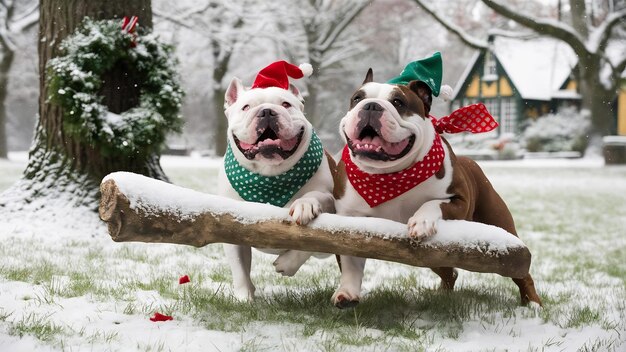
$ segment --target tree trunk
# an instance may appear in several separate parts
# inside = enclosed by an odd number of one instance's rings
[[[582,97],[582,104],[581,108],[589,111],[592,125],[591,137],[599,137],[616,133],[616,127],[614,121],[615,111],[614,100],[616,95],[615,91],[608,89],[602,84],[600,76],[601,56],[590,56],[585,58],[579,58],[578,68],[580,77],[580,93]]]
[[[114,171],[123,170],[130,171],[161,179],[166,179],[159,163],[159,155],[139,156],[124,158],[114,158],[104,156],[92,146],[77,140],[65,132],[63,126],[63,117],[61,108],[48,102],[47,72],[46,67],[47,62],[60,54],[59,46],[63,39],[74,32],[86,16],[96,19],[120,19],[120,29],[123,16],[139,16],[139,26],[152,29],[152,12],[150,0],[120,0],[100,1],[78,0],[40,0],[39,61],[40,82],[39,117],[34,143],[29,156],[29,165],[25,173],[27,179],[47,179],[75,173],[85,174],[90,181],[88,187],[92,187],[93,194],[97,195],[99,181],[106,175]],[[134,106],[138,102],[139,91],[134,85],[132,72],[128,74],[122,65],[103,75],[104,86],[101,92],[108,109],[113,112],[123,112]]]
[[[288,210],[265,204],[242,202],[197,192],[127,173],[116,173],[111,175],[101,185],[102,196],[99,211],[101,219],[107,222],[111,237],[116,241],[133,241],[182,244],[200,247],[212,243],[230,243],[265,248],[291,249],[365,257],[397,262],[420,267],[455,267],[471,271],[497,273],[506,277],[521,278],[527,276],[530,265],[531,254],[521,240],[501,229],[478,223],[463,221],[443,221],[439,223],[439,233],[425,243],[412,244],[406,233],[406,225],[382,219],[370,218],[348,218],[332,214],[323,214],[308,226],[299,226],[291,223],[287,215]]]
[[[314,70],[313,75],[312,75],[306,79],[308,95],[305,98],[304,109],[306,117],[316,129],[321,127],[321,120],[319,116],[319,103],[318,99],[319,93],[319,83],[321,75],[321,63],[310,57],[315,55],[310,55],[309,60]]]
[[[14,57],[14,52],[7,48],[4,48],[2,55],[2,59],[0,62],[0,158],[7,158],[8,152],[8,136],[6,130],[6,125],[8,122],[6,100],[8,91],[9,73]]]
[[[226,89],[223,85],[223,80],[227,73],[232,55],[232,48],[224,48],[222,44],[217,41],[212,41],[214,59],[213,82],[213,94],[212,98],[215,123],[213,133],[214,141],[213,139],[215,154],[217,156],[222,156],[225,154],[227,145],[227,131],[228,123],[224,111],[225,95]],[[243,24],[243,20],[239,19],[236,23],[234,28],[240,28]]]
[[[587,12],[585,0],[570,0],[570,6],[572,21],[572,25],[576,31],[582,38],[587,39],[588,35],[589,28],[591,20],[587,14]]]
[[[214,148],[216,156],[222,156],[226,153],[227,139],[227,134],[228,122],[224,112],[225,90],[221,87],[213,89],[212,97],[213,105],[213,112],[215,120],[213,133],[214,139]]]
[[[316,129],[320,128],[320,123],[318,103],[319,78],[312,76],[308,78],[308,82],[307,86],[308,94],[305,98],[304,107],[305,116]]]

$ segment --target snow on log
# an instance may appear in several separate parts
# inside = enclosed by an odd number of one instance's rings
[[[331,214],[322,214],[307,226],[299,226],[291,222],[287,209],[279,208],[271,205],[239,201],[198,192],[132,173],[118,172],[106,176],[101,185],[102,196],[99,211],[101,219],[108,224],[109,233],[114,241],[121,242],[130,241],[183,244],[199,247],[214,243],[226,243],[246,245],[261,248],[290,249],[357,256],[396,262],[422,267],[454,267],[476,272],[496,273],[506,277],[521,278],[528,274],[531,258],[529,250],[520,239],[502,229],[493,226],[467,221],[440,221],[438,234],[426,241],[415,245],[408,237],[406,224],[378,218],[348,217]]]

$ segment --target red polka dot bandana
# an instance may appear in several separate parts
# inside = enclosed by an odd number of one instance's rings
[[[354,188],[369,205],[372,208],[399,196],[418,185],[436,173],[442,166],[445,155],[442,145],[441,138],[437,133],[433,145],[427,155],[420,161],[408,168],[397,172],[384,174],[369,174],[359,169],[352,161],[347,144],[344,148],[342,155],[342,159],[346,166],[346,172],[349,180]]]
[[[465,132],[478,133],[489,132],[496,128],[498,124],[482,103],[477,103],[457,109],[448,116],[438,119],[431,116],[430,117],[438,133],[456,133]]]
[[[408,168],[397,172],[384,174],[369,174],[359,169],[353,162],[347,145],[343,148],[342,159],[346,166],[346,171],[348,179],[354,188],[367,203],[372,208],[397,197],[422,183],[436,173],[442,167],[445,154],[440,135],[437,134],[430,150],[424,158]],[[479,133],[491,131],[499,125],[481,102],[458,109],[448,116],[438,119],[431,116],[431,120],[438,133],[453,133],[466,132]]]

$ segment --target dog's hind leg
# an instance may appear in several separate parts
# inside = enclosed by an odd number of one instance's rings
[[[518,279],[513,278],[514,283],[518,286],[520,292],[521,300],[521,305],[526,305],[530,302],[535,302],[541,306],[542,304],[534,286],[534,282],[530,274],[527,274],[524,278]]]
[[[277,257],[273,264],[277,272],[285,276],[293,276],[306,261],[311,257],[312,253],[303,251],[293,250],[288,250]]]
[[[228,244],[224,244],[223,246],[226,257],[231,269],[233,280],[233,292],[236,299],[243,301],[252,301],[254,297],[255,288],[250,278],[251,264],[252,255],[250,246],[244,246]]]
[[[499,227],[518,237],[514,221],[512,216],[505,202],[495,190],[478,165],[471,161],[468,165],[476,180],[483,180],[483,184],[478,196],[476,208],[474,212],[472,220],[483,223]],[[536,291],[533,279],[529,273],[524,278],[513,278],[514,283],[519,287],[522,305],[526,305],[530,302],[534,302],[541,305],[541,301]]]
[[[518,237],[513,219],[506,205],[499,195],[492,189],[488,192],[483,192],[482,196],[488,198],[487,204],[491,205],[487,212],[484,208],[478,207],[474,217],[475,221],[499,227]],[[540,305],[542,304],[534,285],[534,281],[529,273],[524,278],[513,278],[514,283],[519,287],[522,305],[526,305],[530,302],[534,302]]]
[[[458,272],[455,268],[447,267],[439,267],[435,268],[430,269],[435,272],[441,279],[441,282],[439,288],[441,290],[453,290],[456,280],[458,276]]]

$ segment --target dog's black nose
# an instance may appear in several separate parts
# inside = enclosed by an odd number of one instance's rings
[[[379,104],[375,102],[369,102],[363,106],[362,110],[373,111],[383,111],[383,107]]]
[[[277,116],[277,114],[274,110],[267,108],[259,111],[256,116],[259,117],[270,117]]]

